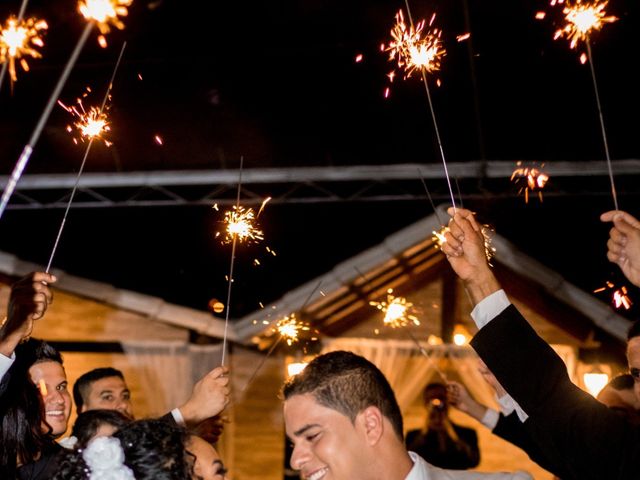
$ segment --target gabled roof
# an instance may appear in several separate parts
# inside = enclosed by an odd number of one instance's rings
[[[94,281],[69,274],[61,270],[54,269],[51,273],[55,274],[58,279],[55,285],[55,289],[97,301],[113,307],[143,315],[150,319],[171,325],[193,330],[201,334],[217,338],[222,338],[224,333],[224,321],[215,318],[207,312],[165,302],[163,299],[128,290],[119,289],[110,284]],[[45,267],[32,263],[23,261],[11,254],[0,252],[0,272],[13,277],[20,277],[34,271],[44,271]],[[228,339],[234,341],[238,338],[230,322],[228,330]]]
[[[338,335],[352,326],[358,312],[370,307],[369,301],[383,296],[388,288],[400,288],[410,282],[415,284],[450,272],[450,267],[436,245],[431,232],[440,230],[443,220],[448,218],[445,209],[441,207],[433,214],[389,236],[381,243],[337,265],[333,269],[289,292],[280,299],[240,319],[234,326],[240,342],[250,342],[252,338],[268,331],[273,321],[294,313],[327,335]],[[592,325],[582,325],[582,329],[589,329],[595,325],[616,339],[624,341],[630,322],[612,310],[608,305],[567,281],[561,275],[520,251],[510,242],[498,234],[493,234],[492,242],[497,251],[493,260],[497,273],[504,272],[519,284],[535,285],[535,292],[542,292],[553,300],[553,304],[548,310],[563,309],[562,318],[567,313],[581,320],[587,319]]]

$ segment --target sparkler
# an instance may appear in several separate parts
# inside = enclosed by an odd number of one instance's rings
[[[619,288],[616,288],[615,284],[610,281],[607,281],[604,287],[594,290],[594,293],[599,293],[608,290],[612,290],[612,303],[616,309],[623,307],[628,311],[633,303],[628,295],[628,290],[626,286],[623,286]]]
[[[555,31],[554,39],[565,37],[570,43],[570,48],[574,49],[580,42],[584,42],[587,54],[580,54],[580,61],[584,64],[588,59],[593,84],[607,164],[611,188],[615,209],[619,210],[608,143],[595,71],[590,42],[590,37],[593,32],[601,30],[605,24],[615,22],[617,17],[608,15],[605,10],[609,0],[603,1],[595,0],[583,2],[579,0],[574,2],[567,1],[562,10],[566,23]],[[550,5],[563,4],[565,0],[551,0]],[[535,17],[541,19],[546,16],[539,13]]]
[[[87,0],[79,2],[79,8],[86,5],[85,16],[89,21],[85,27],[61,75],[27,144],[24,148],[13,170],[0,200],[0,218],[1,218],[23,172],[27,165],[36,144],[67,79],[94,26],[97,24],[99,28],[104,28],[111,23],[117,27],[121,24],[118,19],[118,15],[123,16],[127,14],[126,5],[131,4],[132,0]],[[108,3],[113,9],[116,15],[111,15],[111,10],[105,7]]]
[[[239,205],[234,205],[231,209],[225,212],[225,216],[224,223],[226,224],[225,235],[223,242],[228,244],[235,241],[244,242],[257,242],[264,239],[263,232],[255,225],[256,216],[252,208],[246,208]],[[220,235],[219,231],[216,236]]]
[[[403,297],[397,297],[393,295],[393,288],[387,289],[387,300],[378,302],[371,300],[370,305],[375,307],[384,314],[383,322],[385,326],[389,326],[392,328],[400,328],[412,324],[419,326],[420,322],[414,314],[413,303],[408,301]]]
[[[99,139],[103,141],[107,147],[113,144],[102,136],[111,130],[105,110],[105,103],[101,108],[93,106],[86,111],[81,98],[77,98],[76,105],[71,106],[67,106],[60,101],[57,102],[61,107],[74,116],[79,119],[71,125],[67,125],[67,131],[71,133],[75,129],[79,132],[80,136],[73,139],[75,145],[80,141]]]
[[[19,13],[17,18],[18,22],[21,22],[24,16],[28,4],[28,0],[23,0],[21,6]],[[2,65],[2,67],[0,71],[0,90],[1,90],[6,72],[7,72],[8,62],[4,61]]]
[[[96,138],[100,138],[101,132],[107,130],[106,116],[104,111],[112,89],[114,80],[120,64],[126,46],[126,42],[124,42],[117,60],[105,94],[101,105],[99,109],[92,107],[89,113],[92,115],[86,114],[76,125],[82,133],[82,137],[89,139],[74,186],[70,195],[60,227],[45,271],[49,272],[54,257],[65,225],[70,208],[75,196],[84,167],[94,141]],[[77,114],[77,110],[71,109],[72,113]],[[103,139],[107,145],[111,145],[107,141]],[[80,99],[77,101],[82,105]]]
[[[516,167],[511,176],[511,181],[520,186],[518,193],[519,195],[524,191],[525,203],[528,203],[529,199],[529,192],[536,192],[541,203],[543,201],[542,192],[549,178],[549,176],[543,171],[544,163],[539,166],[534,165],[526,166],[519,160]]]
[[[48,28],[46,21],[33,18],[24,20],[14,17],[10,17],[7,21],[4,28],[0,28],[0,62],[4,63],[8,66],[11,82],[17,82],[16,61],[21,65],[24,71],[29,71],[29,66],[25,57],[39,58],[43,57],[35,47],[43,47],[44,45],[41,34]],[[5,72],[6,66],[3,66],[3,72],[0,78],[0,88]]]
[[[112,26],[120,30],[124,29],[124,24],[119,17],[123,17],[128,15],[128,7],[132,4],[133,0],[80,0],[77,8],[86,19],[95,21],[100,33],[98,41],[101,47],[106,48],[107,44],[105,35],[111,31]]]
[[[451,198],[453,209],[456,205],[449,175],[443,147],[427,79],[427,74],[440,70],[441,58],[447,53],[442,46],[441,37],[442,31],[432,27],[435,19],[435,13],[431,18],[429,24],[429,30],[425,31],[425,20],[420,21],[415,27],[412,18],[408,0],[404,0],[409,21],[409,26],[405,23],[402,9],[396,15],[396,23],[391,32],[392,40],[387,48],[383,46],[382,51],[389,51],[389,60],[397,62],[398,67],[404,70],[405,74],[404,78],[409,78],[414,72],[420,71],[425,89],[441,158]],[[388,77],[393,81],[395,73],[391,72]],[[388,88],[384,95],[388,97]]]

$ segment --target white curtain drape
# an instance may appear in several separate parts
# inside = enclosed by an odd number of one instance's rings
[[[325,341],[323,353],[338,350],[350,351],[366,358],[376,365],[384,374],[389,381],[396,395],[401,410],[405,412],[421,393],[424,388],[434,377],[438,377],[436,369],[444,370],[446,376],[457,376],[476,400],[483,404],[497,408],[493,390],[482,377],[478,371],[478,357],[474,350],[468,346],[421,344],[428,357],[423,354],[414,342],[383,339],[355,338],[338,338]],[[553,346],[567,365],[571,379],[575,378],[576,361],[576,352],[573,347],[562,345]],[[444,366],[444,357],[448,360]]]
[[[121,343],[131,365],[136,369],[151,415],[161,415],[185,402],[191,393],[193,385],[206,373],[221,363],[222,345],[191,345],[184,342],[141,341],[131,341]]]

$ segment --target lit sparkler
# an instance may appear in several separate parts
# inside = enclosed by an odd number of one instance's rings
[[[608,290],[612,290],[612,303],[616,309],[623,307],[628,311],[633,303],[628,295],[628,290],[626,286],[618,288],[611,281],[607,281],[604,287],[594,290],[594,293],[599,293]]]
[[[437,248],[441,248],[446,241],[445,233],[449,231],[449,229],[447,226],[443,226],[439,231],[432,231],[432,236],[433,234],[432,240],[436,243],[435,247]]]
[[[255,222],[256,218],[253,209],[243,207],[235,204],[231,209],[226,211],[224,221],[226,225],[225,235],[223,243],[231,243],[236,239],[241,242],[257,242],[264,239],[262,230],[259,229]],[[217,237],[220,233],[218,231]]]
[[[496,250],[492,243],[492,239],[493,229],[488,225],[483,225],[481,231],[484,241],[485,255],[489,264],[495,255]],[[449,227],[445,226],[438,231],[432,231],[432,240],[434,241],[436,249],[441,249],[446,240],[445,234],[449,231]]]
[[[511,179],[515,184],[519,186],[518,194],[524,193],[526,204],[529,200],[529,192],[536,192],[541,203],[543,200],[542,191],[550,177],[543,171],[544,164],[537,166],[536,165],[526,166],[520,161],[519,161],[516,168],[511,175]]]
[[[396,23],[391,32],[392,40],[384,50],[389,52],[389,60],[397,62],[397,67],[405,71],[405,78],[409,78],[416,70],[425,73],[431,73],[440,69],[441,58],[446,53],[442,45],[441,36],[442,31],[436,28],[424,31],[425,21],[421,20],[416,26],[406,24],[402,10],[396,14]],[[435,17],[434,13],[428,26],[431,27]]]
[[[383,321],[384,325],[394,328],[398,328],[413,324],[417,326],[421,324],[416,316],[412,303],[408,301],[403,297],[397,297],[393,295],[393,289],[387,289],[387,297],[386,301],[376,302],[371,300],[370,305],[375,307],[383,313],[385,314]]]
[[[570,43],[570,49],[575,48],[580,41],[589,42],[589,37],[592,32],[601,30],[605,23],[614,23],[618,18],[614,16],[608,16],[605,10],[608,1],[601,2],[597,1],[583,3],[579,0],[573,4],[567,2],[563,9],[563,13],[566,24],[561,28],[557,29],[554,35],[554,39],[565,37]]]
[[[9,73],[12,82],[17,81],[16,60],[21,65],[24,71],[29,71],[29,66],[26,57],[41,58],[41,54],[35,47],[43,48],[42,32],[48,28],[46,21],[33,18],[22,20],[12,16],[7,21],[4,27],[0,29],[0,63],[8,62]]]
[[[293,314],[286,316],[278,321],[275,326],[274,331],[278,333],[287,343],[290,346],[299,340],[299,333],[303,331],[309,331],[310,327],[307,324],[297,320],[294,312]]]
[[[105,109],[93,106],[86,111],[81,98],[77,98],[76,105],[67,106],[58,100],[58,104],[78,120],[72,124],[67,126],[67,131],[70,133],[74,131],[74,126],[80,136],[73,138],[74,143],[78,144],[78,140],[82,141],[100,139],[104,142],[107,147],[113,144],[102,136],[110,131],[110,127]]]
[[[112,27],[122,30],[125,24],[119,19],[128,15],[128,7],[132,4],[133,0],[80,0],[78,4],[78,10],[87,20],[94,20],[101,34],[98,39],[99,44],[104,48],[107,44],[104,36],[110,32]]]

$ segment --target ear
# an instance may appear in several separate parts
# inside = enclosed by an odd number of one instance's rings
[[[384,433],[384,418],[380,410],[374,406],[369,406],[359,413],[356,421],[362,430],[369,445],[373,446],[379,443]]]

